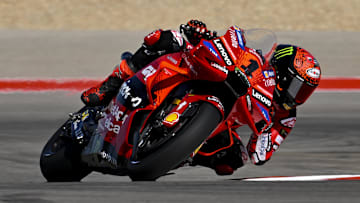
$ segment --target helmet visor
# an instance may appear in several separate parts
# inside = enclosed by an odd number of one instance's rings
[[[316,86],[312,86],[303,81],[302,79],[295,76],[296,77],[293,77],[287,90],[288,94],[291,98],[292,100],[296,102],[296,104],[301,104],[305,102],[310,96],[313,92],[315,90]]]

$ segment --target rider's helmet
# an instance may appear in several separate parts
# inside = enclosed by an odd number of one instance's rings
[[[310,96],[319,84],[321,73],[320,67],[318,61],[306,50],[296,46],[288,45],[284,45],[282,44],[277,46],[275,51],[270,61],[276,72],[276,87],[274,91],[274,100],[282,107],[286,110],[289,110],[305,102]]]

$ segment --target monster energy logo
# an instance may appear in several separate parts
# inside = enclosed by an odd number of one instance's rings
[[[291,45],[290,47],[284,48],[277,51],[275,53],[274,57],[277,59],[279,59],[285,56],[292,55],[294,50],[294,49]]]

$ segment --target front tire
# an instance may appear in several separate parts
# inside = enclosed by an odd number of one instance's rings
[[[199,105],[197,113],[187,122],[177,134],[165,143],[158,149],[147,156],[139,160],[133,161],[130,160],[128,164],[129,176],[133,181],[153,181],[179,165],[191,155],[211,133],[221,120],[222,117],[219,111],[216,107],[209,103],[204,102]],[[136,151],[136,144],[133,151]]]
[[[68,121],[52,136],[44,147],[41,154],[40,160],[40,164],[41,172],[48,182],[62,182],[79,181],[89,174],[91,170],[87,168],[87,166],[80,161],[81,148],[74,143],[66,134],[64,128],[69,121]]]

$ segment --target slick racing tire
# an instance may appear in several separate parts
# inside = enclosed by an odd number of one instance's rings
[[[169,171],[177,167],[193,153],[211,133],[219,123],[221,121],[222,117],[218,109],[209,103],[204,102],[199,105],[197,113],[188,121],[182,127],[175,136],[174,136],[160,147],[160,148],[141,159],[134,161],[130,160],[128,164],[129,176],[133,181],[154,181],[161,176],[165,175]],[[136,147],[134,143],[134,152]]]
[[[75,145],[71,139],[65,135],[66,131],[62,128],[67,124],[64,124],[49,140],[43,149],[41,155],[40,160],[40,164],[41,172],[48,182],[62,182],[79,181],[89,174],[91,170],[87,168],[87,166],[80,162],[80,158],[81,150],[79,146]]]

